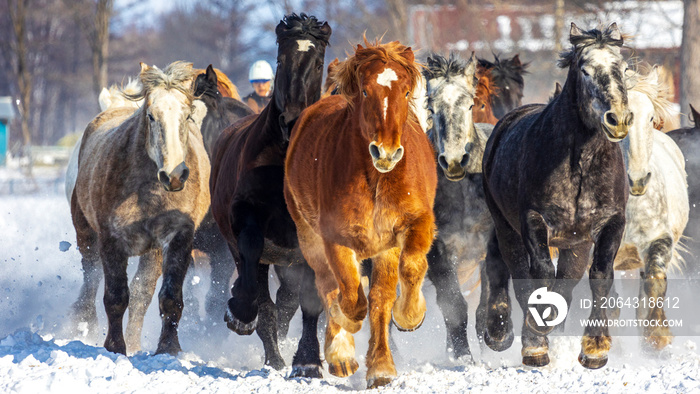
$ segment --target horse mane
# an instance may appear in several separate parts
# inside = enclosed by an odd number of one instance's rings
[[[641,93],[648,97],[653,106],[656,119],[654,123],[656,128],[660,128],[664,123],[671,119],[671,114],[673,110],[673,106],[670,100],[671,96],[669,86],[665,83],[659,80],[658,77],[652,77],[652,70],[649,70],[649,67],[640,65],[638,71],[634,71],[634,75],[627,79],[629,90]],[[643,75],[640,71],[644,72]]]
[[[492,84],[492,79],[491,70],[484,70],[478,80],[476,91],[476,97],[483,98],[489,98],[492,94],[497,96],[499,91],[498,87]]]
[[[524,87],[524,80],[523,75],[528,73],[527,68],[531,63],[522,63],[517,54],[510,59],[500,59],[498,55],[494,54],[494,62],[491,62],[485,59],[478,58],[478,65],[482,74],[488,72],[492,75],[490,78],[493,82],[510,80],[521,87]],[[498,85],[496,82],[494,85]],[[501,84],[504,86],[507,84]]]
[[[162,70],[155,66],[142,68],[139,78],[142,85],[141,90],[133,94],[125,95],[132,100],[139,100],[144,98],[152,91],[157,88],[170,89],[175,89],[184,94],[189,102],[193,102],[194,98],[191,85],[195,76],[192,63],[180,61],[175,61]]]
[[[606,46],[623,47],[624,39],[628,37],[622,34],[620,39],[612,37],[614,23],[602,31],[597,28],[582,32],[582,35],[576,36],[570,36],[570,42],[573,46],[570,50],[560,53],[560,58],[558,62],[558,67],[563,68],[567,68],[571,66],[574,60],[581,52],[584,49],[591,46],[596,46],[600,48]]]
[[[438,54],[431,54],[427,59],[427,67],[423,70],[423,74],[426,79],[443,78],[447,80],[454,76],[463,77],[465,70],[468,65],[468,61],[457,56],[451,51],[449,58],[443,56]],[[473,85],[476,85],[477,81],[476,74],[474,76]]]
[[[292,38],[297,39],[301,36],[307,35],[322,41],[329,47],[330,29],[324,31],[323,27],[325,23],[319,22],[315,16],[309,16],[303,12],[298,16],[295,12],[291,14],[284,16],[276,28],[277,43]]]
[[[360,68],[366,64],[375,61],[383,61],[385,64],[391,61],[397,63],[408,73],[410,81],[410,90],[414,91],[418,83],[420,76],[420,64],[406,58],[402,55],[407,51],[411,51],[411,48],[401,44],[398,40],[384,44],[382,44],[378,38],[374,43],[370,43],[365,36],[364,39],[365,48],[358,44],[354,55],[347,54],[348,59],[336,65],[336,70],[332,78],[338,87],[338,92],[351,106],[354,97],[359,93],[358,85],[360,80]]]

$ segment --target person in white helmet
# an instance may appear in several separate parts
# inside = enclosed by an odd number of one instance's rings
[[[268,104],[271,99],[271,83],[274,76],[272,68],[268,62],[264,60],[258,60],[251,65],[249,72],[249,80],[253,87],[254,91],[242,100],[256,113],[260,113],[264,107]]]

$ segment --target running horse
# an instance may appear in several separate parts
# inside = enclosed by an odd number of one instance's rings
[[[478,77],[475,94],[473,102],[472,115],[474,123],[485,123],[494,125],[498,122],[498,118],[495,115],[492,106],[493,97],[498,96],[499,92],[498,88],[493,83],[492,78],[493,78],[491,69],[483,69]]]
[[[426,256],[435,235],[433,203],[437,181],[433,149],[410,107],[412,94],[418,82],[420,71],[411,49],[397,42],[369,44],[365,38],[365,47],[358,45],[353,56],[338,65],[335,76],[340,94],[323,99],[303,112],[293,130],[285,166],[285,199],[297,228],[301,250],[316,274],[316,284],[328,317],[324,349],[329,371],[336,376],[349,376],[357,370],[353,335],[360,329],[364,318],[369,313],[371,335],[366,359],[368,388],[386,385],[397,375],[389,345],[389,325],[392,320],[401,331],[417,330],[425,318],[426,304],[421,288],[427,268]],[[372,270],[368,302],[360,281],[360,261],[372,257]],[[400,296],[396,297],[396,284],[400,283]]]
[[[239,273],[232,288],[225,319],[229,328],[241,335],[250,335],[256,328],[265,348],[265,363],[279,370],[285,365],[277,346],[278,325],[275,306],[270,297],[268,282],[269,263],[284,265],[283,271],[296,271],[302,278],[297,299],[301,305],[303,316],[303,333],[293,363],[292,376],[321,377],[321,365],[316,327],[322,307],[314,288],[314,275],[299,252],[296,229],[285,204],[283,192],[283,168],[290,131],[302,110],[320,99],[325,49],[331,34],[330,25],[320,22],[313,16],[289,14],[277,26],[278,64],[271,101],[260,114],[246,117],[225,129],[219,137],[215,145],[210,186],[212,197],[211,211],[220,231],[227,241]]]
[[[75,308],[79,316],[87,318],[89,324],[96,324],[94,313],[94,273],[102,264],[105,280],[104,302],[109,324],[104,347],[109,351],[126,354],[127,349],[121,322],[130,300],[127,272],[127,261],[130,256],[150,255],[148,271],[163,271],[163,282],[159,295],[159,302],[162,327],[156,353],[176,354],[181,350],[177,330],[183,307],[182,287],[186,272],[190,264],[194,232],[206,214],[210,201],[207,184],[210,166],[199,129],[204,110],[202,102],[196,103],[190,88],[194,76],[191,63],[174,62],[163,70],[141,63],[140,81],[143,89],[131,99],[144,99],[144,105],[137,110],[127,107],[102,113],[88,125],[83,136],[79,157],[77,179],[71,201],[71,211],[86,280]]]
[[[498,119],[502,118],[509,112],[522,105],[522,100],[524,93],[524,80],[523,75],[527,73],[526,69],[530,63],[522,63],[517,54],[509,59],[502,59],[494,55],[494,62],[483,59],[479,59],[479,63],[477,75],[487,75],[492,88],[490,96],[490,101],[494,116]]]
[[[508,276],[513,278],[516,297],[524,314],[522,330],[522,360],[524,365],[541,366],[549,363],[547,335],[556,323],[542,325],[543,318],[552,323],[564,316],[565,310],[546,314],[544,305],[528,308],[530,298],[544,297],[543,291],[555,291],[571,305],[573,287],[588,269],[593,301],[590,320],[607,320],[607,313],[601,301],[610,294],[614,276],[613,265],[625,228],[625,212],[629,191],[619,142],[626,136],[635,117],[628,107],[627,91],[623,77],[626,65],[620,51],[624,40],[615,22],[604,30],[583,31],[572,23],[570,33],[571,49],[563,54],[558,65],[569,70],[562,92],[547,105],[536,104],[519,107],[500,120],[487,143],[483,160],[483,177],[485,198],[495,224],[497,241],[505,264],[492,264],[487,271],[488,299],[485,304],[486,322],[485,343],[497,352],[507,349],[513,342],[510,299],[508,293]],[[611,340],[608,327],[585,326],[581,344],[580,363],[587,368],[600,368],[607,363]],[[557,247],[560,251],[556,270],[551,258],[549,247]],[[589,253],[593,248],[593,261],[589,266]]]

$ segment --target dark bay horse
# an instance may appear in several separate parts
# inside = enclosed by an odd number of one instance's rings
[[[105,111],[89,124],[82,139],[76,183],[71,202],[71,211],[86,280],[75,308],[79,315],[85,317],[89,324],[94,324],[95,272],[102,264],[105,280],[104,302],[109,324],[105,347],[109,351],[125,354],[127,350],[122,328],[123,315],[129,305],[130,296],[126,269],[128,257],[137,255],[148,256],[140,262],[139,269],[163,273],[163,283],[159,295],[162,329],[156,353],[177,354],[180,350],[177,329],[183,306],[182,286],[191,258],[194,231],[204,218],[210,202],[208,184],[210,166],[199,129],[205,108],[202,103],[195,102],[191,90],[194,75],[191,63],[175,62],[163,70],[143,64],[139,78],[143,88],[133,99],[144,99],[144,105],[135,112],[131,109]]]
[[[213,69],[217,76],[217,80],[216,84],[219,91],[222,96],[234,99],[240,101],[241,99],[240,95],[237,88],[228,77],[225,73],[218,69]],[[195,75],[198,77],[205,74],[207,71],[203,69],[195,69]]]
[[[232,289],[225,319],[229,328],[241,335],[249,335],[256,329],[265,346],[265,363],[278,369],[285,366],[277,347],[277,320],[275,306],[269,295],[268,276],[270,263],[285,265],[288,270],[300,271],[303,278],[299,292],[304,324],[303,334],[293,361],[293,376],[321,377],[321,366],[316,326],[322,307],[314,288],[314,274],[304,261],[298,246],[296,229],[285,204],[283,192],[283,168],[290,131],[302,110],[320,98],[325,49],[331,34],[331,27],[312,16],[291,14],[285,17],[276,27],[278,50],[278,64],[271,101],[260,114],[246,117],[223,131],[215,146],[210,185],[212,196],[212,213],[222,234],[228,242],[238,270],[238,276]]]
[[[559,64],[569,70],[562,92],[548,105],[527,105],[513,111],[500,120],[487,143],[483,162],[484,194],[495,225],[499,247],[508,269],[492,266],[487,270],[489,291],[486,309],[485,343],[494,350],[503,350],[511,345],[513,335],[507,286],[509,273],[514,280],[515,294],[525,316],[522,328],[522,355],[524,365],[543,366],[549,363],[547,335],[554,326],[539,324],[544,318],[554,322],[563,310],[547,315],[544,309],[528,309],[529,297],[543,297],[541,292],[554,291],[570,305],[574,283],[580,280],[589,265],[589,253],[593,245],[593,260],[589,270],[590,285],[594,302],[589,319],[607,319],[601,300],[609,294],[613,281],[613,263],[624,232],[628,184],[619,142],[626,136],[634,118],[628,107],[627,92],[623,78],[626,65],[620,52],[624,37],[614,23],[604,30],[582,31],[572,22],[570,33],[571,50],[563,54]],[[586,326],[579,361],[585,368],[600,368],[606,364],[611,342],[608,327]],[[558,247],[560,252],[556,271],[550,256],[549,246]]]
[[[427,268],[426,256],[435,232],[433,206],[437,180],[435,161],[431,145],[410,108],[412,94],[421,75],[411,49],[397,42],[369,44],[365,39],[365,47],[358,45],[354,55],[337,66],[335,77],[340,94],[323,99],[303,112],[293,131],[285,166],[285,199],[297,228],[301,250],[316,274],[316,284],[328,318],[325,340],[325,359],[332,374],[343,377],[353,374],[358,368],[352,334],[359,330],[365,317],[369,311],[371,337],[366,359],[368,388],[388,384],[397,373],[389,346],[389,325],[392,320],[400,330],[414,330],[420,326],[425,316],[426,306],[421,287]],[[373,260],[368,303],[360,281],[360,262],[368,257]],[[400,286],[400,296],[396,297],[397,282]]]
[[[694,127],[686,127],[670,131],[666,134],[673,139],[681,150],[686,160],[685,166],[688,177],[688,190],[690,206],[690,215],[688,224],[685,233],[690,239],[689,246],[696,254],[700,249],[700,244],[696,243],[700,240],[700,155],[696,154],[700,151],[700,113],[691,104],[690,108],[691,114],[691,118],[694,122]],[[695,268],[700,270],[700,266]]]
[[[522,63],[517,54],[510,59],[501,59],[495,55],[493,62],[483,59],[479,59],[479,66],[477,74],[482,75],[489,71],[491,84],[494,88],[491,94],[491,106],[494,114],[497,119],[501,119],[509,112],[522,105],[522,99],[524,92],[524,80],[523,75],[527,73],[528,63]]]
[[[453,54],[448,58],[438,55],[432,55],[427,58],[427,66],[423,73],[427,84],[428,106],[432,119],[432,128],[428,131],[440,168],[434,209],[438,233],[428,255],[428,276],[436,288],[437,302],[443,314],[448,338],[448,346],[452,351],[455,359],[470,354],[467,336],[467,304],[461,292],[458,269],[473,273],[478,272],[479,264],[485,257],[487,244],[493,233],[493,223],[484,199],[481,170],[484,148],[493,128],[491,124],[476,124],[473,120],[472,105],[476,105],[477,82],[475,78],[476,60],[473,55],[467,62]]]

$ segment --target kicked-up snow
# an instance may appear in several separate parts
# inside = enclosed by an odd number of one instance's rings
[[[340,379],[326,373],[323,380],[287,379],[291,366],[278,372],[263,366],[263,348],[256,335],[242,337],[228,331],[222,321],[213,327],[204,320],[204,297],[208,289],[208,265],[196,264],[186,280],[186,305],[179,332],[183,351],[176,357],[165,355],[153,356],[160,329],[157,301],[152,302],[146,317],[142,338],[142,351],[127,357],[108,352],[101,346],[106,332],[106,316],[100,293],[96,300],[101,333],[97,338],[88,338],[69,330],[68,313],[81,285],[80,255],[75,246],[75,237],[68,205],[61,193],[0,197],[0,392],[37,393],[195,393],[322,393],[366,391],[364,359],[369,335],[367,323],[356,337],[357,356],[361,369],[350,378]],[[446,336],[442,317],[436,305],[434,287],[427,281],[425,291],[429,314],[420,330],[410,333],[391,331],[398,376],[389,386],[369,392],[426,393],[501,392],[515,393],[552,392],[700,392],[700,355],[696,344],[700,338],[678,336],[669,348],[660,353],[642,352],[641,337],[614,337],[609,364],[600,370],[585,370],[577,361],[580,345],[580,337],[550,337],[550,366],[530,369],[521,365],[519,337],[506,352],[496,353],[478,344],[473,327],[474,310],[478,301],[478,290],[470,296],[470,343],[475,361],[450,359],[445,350]],[[289,338],[281,341],[281,352],[290,364],[301,330],[300,313],[296,314],[290,327]],[[518,307],[514,306],[514,320],[517,335],[521,323]],[[131,259],[128,272],[133,275],[136,259]]]

